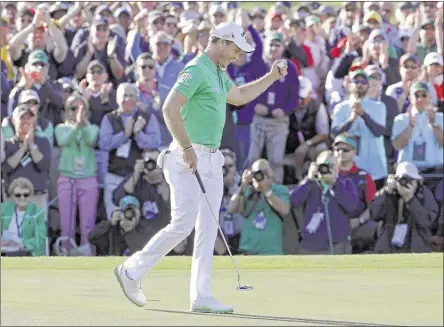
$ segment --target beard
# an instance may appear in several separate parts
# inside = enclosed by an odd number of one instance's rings
[[[368,91],[368,87],[367,89],[363,89],[355,88],[352,92],[353,96],[357,98],[361,99],[366,96],[366,95]]]

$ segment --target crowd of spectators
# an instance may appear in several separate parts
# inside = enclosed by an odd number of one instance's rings
[[[442,251],[444,242],[443,193],[444,130],[443,37],[443,2],[345,2],[339,7],[313,2],[306,3],[276,2],[269,8],[255,8],[248,12],[237,2],[5,2],[1,4],[1,161],[2,165],[1,252],[6,256],[70,255],[129,255],[142,248],[150,238],[170,222],[169,187],[156,163],[160,151],[169,146],[172,139],[163,118],[162,105],[185,65],[201,54],[211,40],[210,31],[217,24],[232,20],[243,27],[248,40],[256,49],[250,54],[243,54],[227,68],[227,73],[237,86],[253,81],[268,72],[274,60],[288,59],[288,75],[273,84],[259,98],[241,107],[226,104],[226,122],[222,139],[224,194],[220,210],[220,224],[233,252],[244,254],[328,254],[421,252]],[[193,234],[171,251],[171,255],[191,254],[193,242]],[[219,235],[214,252],[223,256],[227,251]],[[287,249],[288,234],[290,243],[298,243],[296,252]]]

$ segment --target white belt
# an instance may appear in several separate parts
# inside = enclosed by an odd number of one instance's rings
[[[218,149],[216,148],[210,148],[201,144],[192,143],[192,146],[195,151],[203,152],[208,153],[216,153]],[[172,142],[170,146],[170,150],[179,149],[183,151],[180,147],[176,142]]]

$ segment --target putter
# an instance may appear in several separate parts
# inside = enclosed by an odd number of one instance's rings
[[[226,240],[223,232],[211,206],[208,199],[206,194],[206,190],[204,186],[198,171],[196,169],[195,175],[202,192],[210,209],[210,210],[215,221],[221,234],[222,238],[227,249],[231,259],[233,263],[237,273],[237,279],[238,285],[236,289],[238,291],[246,291],[253,290],[252,286],[245,285],[241,285],[240,282],[240,272],[236,262],[232,254],[229,246]]]

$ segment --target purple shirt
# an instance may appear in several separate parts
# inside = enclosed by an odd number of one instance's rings
[[[119,147],[128,141],[128,137],[125,136],[124,131],[114,134],[112,126],[107,116],[104,116],[100,126],[99,140],[98,142],[100,149],[110,151]],[[159,147],[161,142],[159,125],[157,119],[154,115],[151,115],[145,127],[138,135],[134,136],[134,140],[137,142],[137,146],[142,150],[150,148],[151,149]],[[135,115],[136,111],[135,111],[130,115],[123,114],[121,115],[124,125],[127,120],[131,118]]]
[[[287,59],[288,67],[288,75],[275,82],[263,93],[257,98],[256,103],[263,104],[269,108],[269,117],[273,117],[271,115],[272,110],[279,108],[285,112],[287,116],[294,112],[294,110],[298,107],[299,97],[299,82],[297,70],[293,63]],[[262,63],[262,67],[258,67],[257,71],[261,76],[267,73],[271,68],[271,66],[263,60]]]
[[[322,251],[329,248],[329,244],[324,205],[321,200],[322,194],[322,189],[318,183],[305,179],[292,191],[291,200],[293,207],[303,207],[304,219],[302,234],[303,239],[301,243],[302,247],[310,251]],[[328,207],[333,243],[338,243],[345,242],[348,238],[351,232],[349,222],[349,218],[357,208],[359,204],[359,193],[357,188],[354,183],[350,179],[339,176],[337,181],[330,192],[325,195],[329,198]],[[307,229],[307,227],[316,213],[322,214],[323,218],[319,226],[314,233],[310,233]]]

